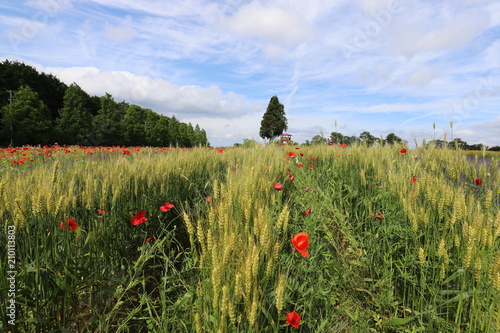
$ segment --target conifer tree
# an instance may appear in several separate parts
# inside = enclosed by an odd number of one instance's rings
[[[283,104],[280,103],[277,96],[273,96],[270,101],[262,120],[259,135],[264,139],[268,139],[272,140],[281,134],[287,129],[287,120],[286,118]]]

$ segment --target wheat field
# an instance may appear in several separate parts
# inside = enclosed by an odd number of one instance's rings
[[[0,332],[317,332],[500,332],[500,190],[499,159],[495,156],[466,156],[465,152],[424,146],[411,149],[396,146],[370,147],[361,145],[345,147],[323,145],[309,146],[195,149],[139,147],[30,147],[1,149],[0,178],[0,278],[0,292],[1,298],[14,305],[0,307]]]

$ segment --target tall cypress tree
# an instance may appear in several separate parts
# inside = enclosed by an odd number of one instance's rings
[[[264,139],[268,139],[272,140],[281,134],[287,129],[287,120],[285,114],[284,107],[279,101],[278,96],[273,96],[270,101],[266,111],[261,122],[260,132],[259,135]]]

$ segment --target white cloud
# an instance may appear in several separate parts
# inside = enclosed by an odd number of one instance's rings
[[[420,15],[416,15],[421,21],[415,19],[411,20],[397,19],[393,28],[393,34],[391,38],[391,48],[397,52],[407,56],[412,56],[420,52],[431,52],[450,51],[462,47],[472,40],[478,34],[489,25],[489,17],[483,10],[470,10],[457,15],[453,15],[449,18],[447,13],[441,15],[422,12]],[[425,21],[432,15],[438,16],[436,21],[432,21],[432,25]]]
[[[386,0],[359,0],[360,5],[365,11],[373,13],[380,10],[385,9],[389,6],[389,3],[394,2],[398,2],[400,1]]]
[[[122,43],[127,42],[134,38],[136,35],[136,31],[135,33],[134,29],[129,26],[120,26],[122,27],[109,25],[104,29],[106,37],[115,42]]]
[[[162,79],[136,75],[123,71],[102,72],[98,68],[92,67],[54,68],[42,68],[40,70],[53,74],[67,84],[75,83],[88,93],[92,95],[102,96],[108,91],[117,101],[124,100],[128,102],[151,108],[156,112],[168,115],[174,114],[179,117],[200,116],[211,116],[232,119],[259,111],[263,108],[259,103],[250,101],[244,96],[231,92],[223,92],[218,86],[203,87],[194,85],[188,86],[179,86]]]
[[[454,137],[459,137],[463,140],[470,144],[474,144],[481,143],[491,147],[500,145],[500,116],[487,122],[480,122],[472,125],[468,125],[466,129],[462,124],[460,129],[454,131]]]
[[[267,44],[266,46],[265,44],[264,50],[265,54],[270,58],[280,58],[284,56],[286,51],[286,49],[277,45],[273,44]]]
[[[500,64],[500,40],[498,40],[494,42],[485,50],[484,55],[484,59],[485,65],[491,66],[491,68],[498,69],[498,68]]]
[[[500,25],[500,3],[496,2],[493,2],[487,6],[487,9],[490,14],[490,22],[492,26],[495,26]]]
[[[237,12],[230,16],[221,17],[220,26],[241,36],[248,37],[257,37],[269,42],[277,43],[292,44],[309,41],[314,38],[315,33],[313,27],[308,24],[296,11],[289,9],[276,6],[265,6],[256,0],[246,5],[241,7]]]
[[[206,117],[202,116],[198,117],[185,117],[181,120],[185,122],[198,123],[202,127],[206,129],[209,140],[213,146],[230,145],[237,143],[242,143],[244,139],[251,139],[260,140],[259,133],[260,123],[262,119],[262,115],[264,111],[261,113],[242,115],[241,117],[229,120],[221,117]]]
[[[487,122],[481,123],[475,126],[473,126],[479,130],[483,130],[487,132],[494,133],[498,140],[497,141],[497,145],[500,145],[500,117],[499,117]]]
[[[424,67],[411,74],[406,80],[406,83],[412,85],[424,85],[430,82],[435,78],[437,77],[437,73],[433,70],[427,67]]]

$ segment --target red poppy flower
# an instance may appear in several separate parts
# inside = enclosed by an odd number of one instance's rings
[[[313,157],[312,159],[311,157],[311,161],[315,161],[317,159]]]
[[[146,212],[147,211],[143,210],[139,212],[130,220],[130,223],[134,225],[138,225],[143,223],[148,220],[144,215]]]
[[[174,208],[174,205],[170,203],[164,203],[160,208],[161,211],[166,212],[167,212],[173,208]]]
[[[312,164],[307,168],[310,169],[314,168],[314,165]]]
[[[288,156],[293,157],[295,157],[295,152],[290,151],[288,154]]]
[[[478,178],[475,179],[475,184],[478,186],[482,185],[483,181],[482,183],[482,179]]]
[[[303,211],[303,215],[306,215],[311,214],[311,209],[309,208],[308,207],[304,213]]]
[[[295,178],[292,174],[292,176],[290,176],[290,182],[293,182]]]
[[[223,149],[220,148],[216,151],[219,153],[223,153],[224,152]]]
[[[411,179],[411,183],[412,185],[416,185],[417,181],[417,178],[416,177],[412,177]]]
[[[67,219],[66,222],[60,222],[60,229],[63,230],[73,231],[77,229],[78,229],[78,224],[76,224],[76,220],[74,219]]]
[[[297,329],[299,328],[299,324],[301,320],[301,319],[300,315],[296,312],[291,312],[286,315],[286,323],[292,326]]]
[[[342,144],[340,145],[339,146],[339,147],[344,148],[348,147],[347,146],[346,144]]]
[[[405,154],[407,151],[408,150],[404,148],[399,151],[401,154]]]
[[[330,146],[334,144],[333,142],[329,142],[328,145],[330,145]]]
[[[146,242],[149,242],[147,243],[151,242],[152,238],[146,238]]]
[[[297,167],[302,168],[303,166],[303,164],[302,163],[298,163],[297,166]]]
[[[279,183],[274,183],[274,185],[273,185],[276,190],[283,190],[283,185]]]
[[[97,211],[96,209],[97,213],[102,215],[105,214],[105,211],[101,209],[97,209]]]
[[[374,217],[379,220],[381,221],[385,219],[384,218],[380,213],[375,213],[375,216]]]
[[[123,150],[121,154],[124,155],[130,155],[130,151],[124,150],[124,152]]]
[[[297,234],[291,239],[293,247],[304,257],[308,257],[308,253],[307,249],[309,245],[309,240],[308,242],[309,234],[302,232]]]

